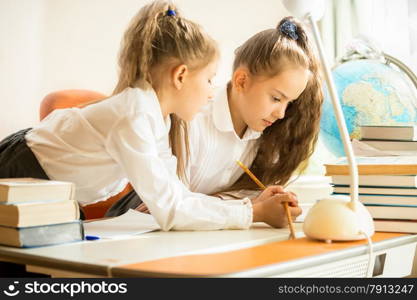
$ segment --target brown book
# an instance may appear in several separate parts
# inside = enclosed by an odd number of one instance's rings
[[[383,156],[379,157],[356,157],[358,168],[359,175],[417,175],[417,156]],[[326,172],[325,176],[340,175],[349,175],[349,167],[346,158],[343,158],[333,164],[325,164]]]
[[[29,178],[7,178],[5,179],[0,179],[0,203],[13,203],[47,201],[62,201],[74,199],[74,184],[70,182],[66,182]]]
[[[68,201],[49,202],[30,202],[15,204],[0,204],[0,226],[8,226],[17,227],[32,226],[45,225],[59,223],[70,222],[79,219],[79,210],[78,203],[73,200]]]
[[[383,140],[360,140],[360,142],[364,143],[372,147],[382,151],[395,151],[399,153],[397,154],[401,154],[401,152],[416,152],[417,154],[417,141],[403,141]]]
[[[360,126],[360,130],[362,139],[370,139],[393,140],[417,141],[417,126],[416,125],[412,126]]]
[[[415,219],[417,215],[417,206],[409,205],[411,206],[405,206],[385,205],[366,205],[367,209],[373,218],[374,219],[397,219],[406,220]]]
[[[359,178],[359,187],[395,187],[417,188],[417,175],[360,175]],[[334,185],[350,186],[351,180],[349,175],[333,175],[331,181]]]

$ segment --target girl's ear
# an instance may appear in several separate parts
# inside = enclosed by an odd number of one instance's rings
[[[247,69],[243,67],[238,67],[233,74],[232,81],[232,82],[235,87],[237,91],[242,91],[247,87],[249,79],[249,73]]]
[[[182,65],[179,65],[172,70],[172,77],[175,88],[179,90],[183,87],[183,85],[186,80],[189,73],[188,67],[184,64],[180,64]]]

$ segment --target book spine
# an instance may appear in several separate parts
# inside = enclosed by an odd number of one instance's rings
[[[417,175],[417,165],[358,165],[358,169],[359,175]],[[325,176],[342,175],[349,175],[349,169],[347,165],[325,165],[326,171]]]
[[[73,222],[71,223],[54,224],[45,226],[25,227],[18,230],[19,231],[21,247],[24,248],[30,248],[34,247],[55,245],[80,241],[84,239],[84,231],[82,222]]]
[[[359,194],[371,194],[376,195],[397,196],[416,196],[417,198],[417,189],[401,188],[379,187],[359,187]],[[334,189],[334,193],[338,193],[349,194],[350,192],[350,187],[346,186],[335,186]]]
[[[417,151],[417,142],[413,141],[403,141],[381,140],[372,140],[364,139],[366,140],[360,139],[361,142],[366,144],[379,150],[386,151]]]
[[[406,223],[408,222],[402,222],[399,224],[394,224],[388,223],[385,221],[374,221],[374,225],[375,231],[385,232],[389,232],[410,233],[417,233],[417,224],[412,224],[412,222]]]
[[[359,197],[359,201],[366,205],[389,205],[410,206],[417,206],[417,197],[410,196],[380,195],[364,194],[360,194]],[[335,195],[348,195],[350,194],[344,193],[335,193]]]
[[[360,133],[362,139],[377,140],[383,140],[404,141],[417,141],[416,126],[360,126]]]
[[[401,175],[403,176],[391,175],[393,176],[387,175],[363,175],[359,177],[359,187],[391,187],[395,188],[398,187],[417,188],[417,176],[409,176]],[[350,181],[350,177],[346,175],[332,175],[332,184],[337,185],[349,187],[351,182]]]
[[[366,207],[374,219],[412,219],[416,217],[417,215],[417,207],[408,206],[392,206],[386,205],[388,206],[374,205],[366,205]]]

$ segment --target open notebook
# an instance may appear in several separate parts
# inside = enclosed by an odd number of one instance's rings
[[[95,236],[101,238],[108,238],[113,239],[122,238],[158,230],[160,229],[160,227],[152,215],[143,213],[131,209],[127,212],[120,216],[112,218],[88,222],[84,222],[84,230],[86,236]]]

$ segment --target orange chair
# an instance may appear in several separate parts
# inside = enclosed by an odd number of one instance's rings
[[[81,106],[84,104],[88,105],[89,102],[92,102],[103,99],[107,96],[97,92],[86,90],[63,90],[48,94],[42,101],[40,107],[40,121],[55,109],[70,108],[69,107]],[[123,191],[116,195],[104,201],[82,207],[86,219],[102,218],[111,205],[116,202],[132,190],[132,186],[128,183]]]

